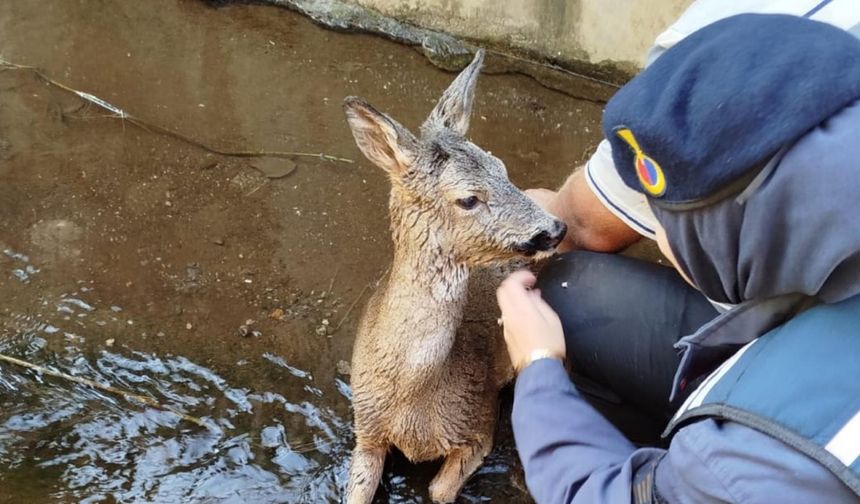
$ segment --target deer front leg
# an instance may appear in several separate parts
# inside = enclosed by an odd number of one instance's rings
[[[365,446],[359,441],[353,451],[349,474],[346,504],[370,504],[376,492],[382,474],[386,452],[386,448]]]
[[[431,482],[429,489],[431,500],[435,503],[453,503],[465,483],[475,470],[479,468],[486,456],[490,453],[492,446],[492,434],[475,444],[454,450],[447,455],[440,470]]]

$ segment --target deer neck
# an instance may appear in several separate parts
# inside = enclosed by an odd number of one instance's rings
[[[466,296],[469,276],[469,270],[466,266],[456,263],[433,244],[427,243],[419,251],[410,246],[401,246],[395,242],[395,253],[390,278],[390,284],[395,285],[398,291],[398,297],[414,302],[420,300],[427,305],[443,308],[446,313],[452,309],[456,312],[456,323],[458,323]]]
[[[432,208],[422,209],[415,201],[405,205],[397,201],[393,194],[391,208],[392,234],[394,241],[394,260],[385,295],[386,308],[396,315],[400,322],[409,325],[403,338],[399,338],[397,344],[405,346],[403,355],[407,356],[407,364],[412,372],[423,370],[429,373],[442,366],[447,360],[454,342],[457,328],[460,324],[467,293],[469,274],[468,267],[456,261],[451,253],[446,251],[440,238],[441,225],[431,217],[435,214]]]

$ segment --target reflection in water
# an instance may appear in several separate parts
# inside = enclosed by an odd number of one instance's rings
[[[8,249],[3,250],[3,254],[18,263],[12,271],[12,275],[23,283],[29,283],[31,276],[39,272],[40,270],[30,263],[29,257],[23,254],[14,252]]]
[[[185,357],[119,350],[86,351],[81,343],[96,335],[87,331],[69,332],[34,317],[21,315],[13,317],[14,334],[4,333],[0,342],[1,352],[59,371],[155,398],[160,403],[203,419],[209,429],[185,422],[173,413],[135,404],[87,387],[2,364],[0,371],[0,469],[13,482],[15,472],[27,473],[30,469],[57,473],[64,486],[52,495],[56,499],[99,503],[109,498],[125,502],[335,502],[346,467],[350,438],[350,424],[322,404],[334,401],[349,401],[349,387],[341,381],[320,387],[307,372],[287,364],[281,357],[267,353],[256,362],[239,363],[281,378],[277,390],[248,390],[233,386],[227,378]],[[115,309],[101,310],[74,293],[43,305],[54,305],[62,323],[76,325],[81,318],[115,313]],[[62,339],[57,352],[48,339]]]

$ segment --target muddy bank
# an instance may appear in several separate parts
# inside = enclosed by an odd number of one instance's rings
[[[611,62],[593,63],[580,58],[562,57],[522,45],[513,45],[502,40],[483,39],[479,41],[456,37],[442,31],[422,28],[415,23],[401,21],[397,16],[391,17],[365,6],[341,0],[259,0],[259,3],[266,3],[286,8],[305,15],[321,26],[343,32],[373,34],[415,48],[436,66],[448,71],[459,71],[468,64],[479,45],[488,51],[489,57],[484,72],[490,74],[517,74],[529,76],[548,88],[567,94],[573,98],[605,102],[618,87],[631,78],[635,71],[629,64],[616,64]],[[216,7],[248,2],[250,0],[206,0],[209,5]],[[413,9],[407,9],[400,18],[409,18],[408,13],[414,14]]]
[[[94,94],[140,118],[222,149],[323,152],[356,161],[352,165],[303,156],[280,162],[215,155],[171,137],[151,133],[47,84],[28,71],[0,70],[0,352],[141,394],[205,420],[208,430],[157,409],[0,363],[0,502],[337,502],[351,443],[348,365],[355,323],[367,294],[387,266],[391,253],[386,218],[387,180],[357,152],[339,106],[344,96],[360,95],[415,129],[452,78],[412,49],[367,35],[334,33],[282,8],[238,4],[214,10],[200,1],[115,1],[108,10],[97,1],[12,1],[0,3],[0,49],[6,61],[36,66],[68,86]],[[556,186],[599,140],[600,105],[552,91],[521,75],[485,75],[479,85],[471,138],[506,161],[513,180],[521,186]],[[509,433],[502,430],[497,451],[464,491],[466,501],[526,502]],[[435,465],[414,467],[394,457],[387,467],[379,502],[423,502]],[[479,312],[469,323],[482,323],[495,316]]]

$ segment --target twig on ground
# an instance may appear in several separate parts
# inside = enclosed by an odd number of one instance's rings
[[[579,79],[583,79],[616,89],[621,89],[621,85],[602,79],[571,70],[552,63],[537,61],[517,56],[511,53],[490,49],[485,49],[487,53],[492,54],[533,65],[544,67]],[[583,100],[588,98],[579,98]]]
[[[331,279],[328,287],[326,291],[325,292],[325,296],[327,299],[330,295],[332,291],[335,280],[340,270],[340,267],[338,267]]]
[[[51,85],[70,93],[74,94],[89,103],[94,104],[112,113],[111,117],[127,121],[145,130],[175,138],[211,153],[229,157],[272,157],[279,158],[302,157],[316,157],[329,162],[355,163],[352,159],[344,158],[322,153],[314,153],[290,151],[234,151],[213,147],[187,136],[157,125],[149,123],[134,116],[94,95],[71,88],[53,79],[35,67],[11,63],[0,57],[0,70],[23,70],[32,72],[41,79]]]
[[[364,286],[364,287],[361,291],[357,297],[350,306],[344,316],[335,328],[335,332],[339,330],[346,321],[354,308],[363,296],[366,291],[370,288],[372,282]]]
[[[339,330],[346,321],[352,311],[358,303],[362,298],[365,292],[373,285],[378,286],[379,282],[391,271],[391,265],[374,281],[370,282],[366,285],[364,287],[357,297],[350,306],[339,323],[337,325],[334,330],[335,332]]]

